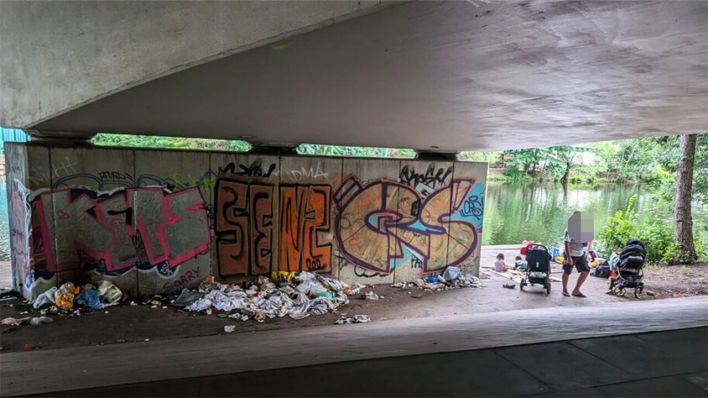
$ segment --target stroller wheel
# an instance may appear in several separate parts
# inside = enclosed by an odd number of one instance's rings
[[[547,281],[545,286],[546,290],[546,294],[549,295],[550,295],[551,287],[551,282],[549,281]]]
[[[618,294],[621,296],[624,296],[625,294],[625,289],[624,287],[620,287],[618,290]]]
[[[634,291],[634,297],[638,299],[640,298],[642,292],[641,288],[635,288]]]

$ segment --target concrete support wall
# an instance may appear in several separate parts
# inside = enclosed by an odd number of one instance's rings
[[[271,274],[274,270],[323,272],[348,282],[385,283],[411,280],[428,273],[441,272],[447,265],[457,265],[478,274],[487,163],[255,155],[251,154],[144,150],[90,147],[50,147],[39,144],[8,144],[6,150],[14,286],[28,298],[69,280],[79,283],[108,279],[133,296],[176,290],[198,284],[208,272],[225,281]]]

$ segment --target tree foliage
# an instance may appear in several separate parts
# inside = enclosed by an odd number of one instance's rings
[[[238,151],[242,152],[250,150],[250,144],[244,141],[236,140],[209,139],[177,137],[153,136],[100,133],[95,136],[91,141],[95,145],[127,147],[159,148],[180,149],[210,150],[223,151]]]

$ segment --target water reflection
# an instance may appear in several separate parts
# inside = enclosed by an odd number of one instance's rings
[[[631,196],[637,194],[637,205],[640,212],[657,204],[652,191],[643,190],[636,186],[610,184],[593,187],[572,187],[565,189],[559,184],[543,183],[507,183],[489,182],[485,205],[483,245],[518,243],[526,239],[556,245],[561,239],[567,224],[568,217],[577,209],[593,217],[596,235],[605,223],[607,218],[619,210],[625,209]],[[696,205],[694,209],[695,233],[707,237],[708,211],[705,205],[701,207]],[[657,216],[670,218],[672,213],[670,203],[658,208]]]

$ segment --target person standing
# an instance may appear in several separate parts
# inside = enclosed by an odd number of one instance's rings
[[[591,246],[592,240],[584,242],[576,237],[572,237],[566,229],[564,238],[565,252],[565,260],[563,266],[563,271],[562,280],[563,290],[562,294],[568,297],[572,294],[575,297],[587,297],[579,290],[588,276],[590,271],[587,259]],[[576,283],[574,290],[569,295],[567,287],[569,278],[572,271],[573,265],[580,274]],[[571,218],[571,220],[581,215],[577,211]],[[569,228],[571,224],[569,221]]]

